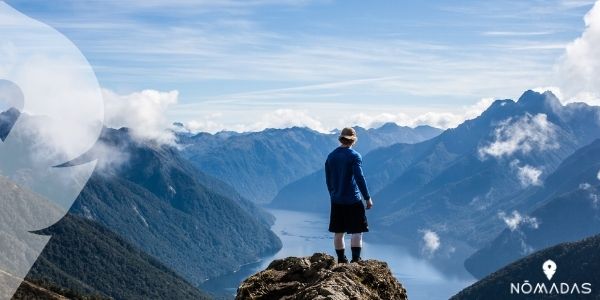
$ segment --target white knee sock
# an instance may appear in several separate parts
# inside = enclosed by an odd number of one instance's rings
[[[357,234],[352,234],[351,241],[351,247],[362,247],[362,233],[355,233]]]
[[[344,239],[344,233],[335,233],[334,238],[334,246],[336,250],[340,250],[345,248]]]

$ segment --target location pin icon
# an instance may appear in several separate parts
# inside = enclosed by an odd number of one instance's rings
[[[543,263],[543,269],[544,273],[548,279],[550,281],[556,272],[557,268],[557,266],[555,262],[551,260],[548,260]]]

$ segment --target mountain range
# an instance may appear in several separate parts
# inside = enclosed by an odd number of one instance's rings
[[[563,104],[550,92],[527,91],[517,100],[497,100],[478,117],[443,132],[431,127],[408,128],[390,124],[374,129],[357,128],[359,139],[355,149],[363,154],[363,166],[376,207],[368,213],[372,239],[404,245],[415,254],[427,258],[444,272],[462,273],[464,268],[480,279],[505,265],[546,247],[600,233],[600,173],[600,108],[580,103]],[[62,248],[66,245],[81,250],[81,260],[90,260],[89,252],[75,236],[80,235],[102,251],[100,257],[128,258],[132,263],[124,274],[144,271],[164,281],[184,286],[181,297],[205,295],[195,288],[208,278],[230,272],[279,249],[282,242],[269,230],[274,218],[257,205],[270,203],[268,207],[329,213],[329,201],[322,168],[326,155],[337,145],[336,132],[325,134],[308,129],[295,127],[250,133],[221,132],[192,134],[179,132],[177,146],[137,140],[128,129],[105,129],[97,146],[72,164],[98,159],[98,168],[71,209],[70,216],[45,232],[55,236],[43,257],[29,275],[30,282],[40,283],[43,278],[52,278],[49,286],[57,285],[85,294],[89,293],[118,298],[126,293],[112,295],[102,286],[114,284],[105,278],[116,264],[97,274],[83,268],[73,269],[65,261],[70,252]],[[10,128],[10,121],[19,115],[9,111],[0,114],[0,136]],[[142,293],[148,286],[121,278],[122,282],[137,284],[136,293]],[[156,284],[156,293],[169,293],[169,285]],[[101,245],[113,245],[114,253]],[[82,233],[75,233],[75,227],[81,227]],[[78,274],[69,279],[67,273]]]
[[[178,133],[178,142],[182,148],[182,155],[192,162],[197,168],[230,184],[243,196],[259,204],[269,203],[282,187],[321,168],[328,153],[338,144],[336,132],[325,134],[306,128],[295,127],[283,129],[269,129],[259,132],[242,133],[222,132],[216,134],[200,133],[193,135],[186,133]],[[427,126],[412,128],[399,126],[393,123],[388,123],[376,129],[355,128],[359,137],[359,141],[356,146],[359,151],[366,153],[376,148],[400,142],[413,143],[429,139],[439,134],[441,130]]]
[[[530,189],[538,189],[546,177],[557,169],[563,160],[580,148],[600,137],[600,108],[578,103],[563,105],[551,92],[539,93],[527,90],[517,101],[507,100],[497,100],[478,117],[446,131],[430,140],[414,144],[397,144],[372,151],[363,157],[364,170],[376,205],[370,213],[374,231],[379,231],[386,240],[410,246],[414,252],[436,259],[458,262],[493,238],[507,226],[502,217],[516,209],[528,210],[538,203],[524,203],[519,196]],[[324,182],[324,172],[320,170],[283,188],[272,203],[273,207],[328,212],[329,201]],[[435,235],[440,243],[433,248],[425,240],[426,233]],[[459,264],[449,269],[462,268]]]
[[[117,298],[144,298],[143,294],[152,298],[152,292],[176,295],[190,299],[198,298],[204,294],[195,288],[208,278],[236,271],[242,265],[252,262],[281,248],[281,242],[270,229],[274,217],[240,195],[227,184],[193,167],[174,146],[136,139],[127,128],[117,130],[106,128],[96,146],[81,157],[61,167],[97,160],[97,168],[70,210],[71,219],[64,219],[66,223],[42,232],[53,236],[46,250],[50,258],[38,261],[38,267],[31,270],[30,279],[35,282],[48,281],[51,286],[80,290],[84,293],[91,291]],[[0,128],[6,131],[11,128],[13,110],[0,114]],[[153,276],[144,281],[149,284],[156,280],[152,288],[135,281],[137,271]],[[98,269],[85,268],[85,260],[98,259]],[[66,251],[65,247],[77,248],[85,243],[95,248],[81,248],[81,252]],[[4,200],[7,191],[15,191],[10,183],[1,186]],[[130,276],[129,280],[111,275],[111,272],[122,272],[122,276]],[[131,283],[129,292],[118,287]],[[2,235],[3,240],[14,241],[19,239]],[[111,260],[119,264],[107,262],[101,266],[101,260]],[[114,286],[114,294],[109,293],[108,286]],[[174,286],[182,287],[177,293],[172,291]],[[94,255],[93,249],[101,251]],[[43,207],[29,207],[38,210]],[[8,132],[0,132],[5,137]],[[75,232],[78,227],[83,232]]]
[[[466,268],[476,277],[481,278],[503,266],[535,251],[549,247],[562,242],[574,241],[600,233],[600,179],[598,175],[600,171],[600,139],[580,149],[563,161],[556,171],[547,178],[542,186],[521,196],[523,199],[518,201],[536,207],[528,214],[522,214],[515,211],[512,216],[513,226],[507,228],[487,245],[475,253],[465,261]],[[521,211],[530,211],[525,207]]]

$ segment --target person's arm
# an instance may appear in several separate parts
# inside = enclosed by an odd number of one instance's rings
[[[372,198],[371,197],[369,193],[366,181],[363,173],[362,166],[362,159],[360,155],[357,155],[354,161],[353,166],[353,173],[355,181],[356,182],[361,193],[364,199],[364,200],[368,201]]]
[[[327,160],[325,163],[325,171],[326,183],[328,190],[329,193],[331,194],[333,190],[331,178],[331,171]]]

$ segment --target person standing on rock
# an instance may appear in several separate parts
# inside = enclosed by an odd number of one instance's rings
[[[366,209],[371,209],[373,204],[362,169],[362,156],[351,147],[358,141],[356,131],[352,128],[344,128],[338,138],[341,145],[329,154],[325,163],[326,183],[331,199],[331,207],[329,231],[334,233],[334,246],[338,259],[338,263],[347,263],[348,261],[345,255],[345,248],[344,237],[345,233],[351,234],[352,262],[361,261],[362,239],[362,234],[369,231],[365,208],[362,199],[366,201]]]

